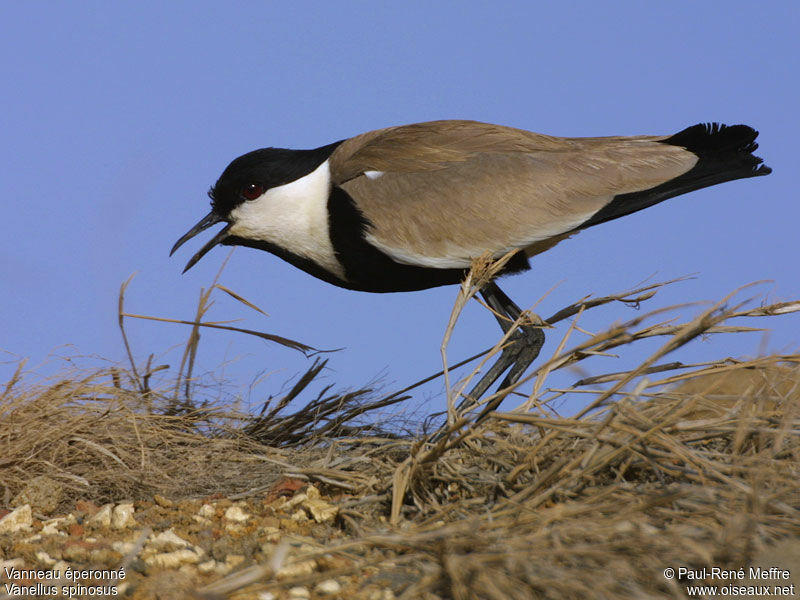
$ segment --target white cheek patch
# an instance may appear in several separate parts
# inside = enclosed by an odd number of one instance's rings
[[[327,204],[330,192],[330,171],[327,159],[313,172],[295,181],[268,190],[257,199],[245,202],[234,209],[230,214],[232,224],[229,231],[231,235],[272,243],[294,254],[311,260],[335,275],[344,279],[344,269],[337,259],[330,240]]]

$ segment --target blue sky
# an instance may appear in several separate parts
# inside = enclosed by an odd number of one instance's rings
[[[696,278],[661,292],[652,307],[687,301],[717,299],[736,287],[755,280],[772,279],[758,290],[776,301],[800,298],[798,271],[798,77],[800,7],[791,1],[760,4],[731,1],[724,4],[691,2],[459,3],[447,2],[5,3],[0,11],[0,73],[3,82],[0,249],[0,372],[4,381],[21,357],[43,372],[65,366],[60,357],[82,356],[84,365],[123,360],[125,354],[115,322],[118,285],[135,272],[126,300],[129,311],[164,317],[191,319],[199,289],[209,283],[229,250],[216,249],[184,276],[180,270],[206,236],[167,257],[173,242],[208,211],[207,190],[231,159],[258,146],[312,148],[374,128],[441,118],[471,118],[557,135],[669,134],[703,120],[750,124],[761,131],[759,153],[775,171],[770,177],[730,183],[671,200],[641,213],[586,231],[536,259],[530,272],[504,281],[504,290],[524,307],[558,284],[540,307],[545,316],[580,297],[618,292],[644,281],[696,274]],[[291,337],[319,348],[345,348],[330,357],[325,381],[343,390],[381,378],[388,392],[441,368],[439,347],[457,289],[451,287],[415,293],[376,295],[345,291],[318,281],[263,252],[241,248],[235,251],[221,281],[268,312],[267,319],[220,295],[209,317]],[[243,336],[209,330],[201,341],[200,370],[225,383],[221,397],[259,398],[279,391],[311,362],[298,353]],[[747,335],[697,343],[686,358],[754,355],[764,343],[770,352],[796,351],[800,337],[800,319],[793,315],[755,324],[773,326],[771,336]],[[187,327],[129,320],[128,331],[138,360],[154,352],[159,362],[177,366]],[[500,333],[490,315],[473,302],[459,323],[449,354],[455,360],[491,345]],[[613,306],[586,322],[595,331],[634,312]],[[436,410],[442,407],[441,384],[432,384],[416,396]],[[552,335],[544,353],[550,354],[566,323]],[[618,370],[609,358],[595,372]]]

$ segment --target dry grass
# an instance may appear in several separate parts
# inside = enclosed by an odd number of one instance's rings
[[[145,395],[117,384],[120,375],[105,370],[85,375],[68,375],[51,383],[8,388],[0,401],[0,459],[4,504],[8,506],[12,497],[34,476],[47,475],[65,485],[68,491],[63,500],[65,506],[72,505],[77,498],[90,498],[97,503],[158,493],[173,495],[181,493],[198,494],[237,489],[244,473],[269,470],[252,455],[266,451],[263,447],[241,435],[234,435],[227,425],[233,417],[220,411],[201,410],[172,415],[154,411],[154,391]],[[210,478],[198,477],[198,464],[214,472]]]
[[[402,400],[407,390],[380,399],[367,389],[343,395],[324,390],[297,412],[288,412],[289,402],[301,398],[324,363],[318,361],[285,397],[265,406],[258,417],[192,404],[191,369],[208,294],[203,294],[177,381],[162,390],[150,389],[151,366],[67,376],[50,383],[28,385],[19,375],[9,382],[0,400],[0,466],[6,504],[34,476],[47,475],[66,485],[65,507],[79,497],[101,502],[162,494],[178,498],[218,492],[239,498],[258,493],[285,474],[351,494],[340,507],[340,525],[352,534],[350,541],[319,551],[350,558],[353,572],[367,568],[412,572],[415,582],[404,589],[402,598],[683,598],[680,585],[661,576],[666,565],[737,567],[756,563],[764,549],[779,539],[800,536],[800,354],[741,361],[728,359],[690,365],[662,360],[696,337],[716,333],[736,334],[753,328],[735,324],[741,317],[768,317],[800,310],[800,301],[746,308],[735,292],[682,324],[671,317],[671,308],[652,311],[575,342],[583,312],[611,302],[638,304],[651,299],[662,283],[630,292],[573,303],[546,319],[522,316],[549,325],[568,318],[574,319],[552,356],[541,360],[528,377],[503,395],[528,389],[515,411],[494,413],[479,425],[452,409],[467,383],[447,384],[451,408],[446,435],[434,444],[425,436],[399,436],[370,421],[371,412]],[[583,379],[568,389],[548,389],[547,376],[595,355],[617,349],[636,353],[639,341],[657,336],[664,342],[633,370]],[[217,599],[257,580],[266,590],[310,583],[330,573],[272,582],[270,566],[233,575],[198,594]],[[554,417],[547,404],[571,394],[583,394],[586,408],[573,418]],[[477,287],[468,279],[456,306],[451,324]],[[120,295],[120,324],[127,315]]]

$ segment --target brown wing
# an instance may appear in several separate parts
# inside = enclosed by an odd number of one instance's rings
[[[687,172],[697,161],[696,155],[682,148],[657,142],[665,137],[649,136],[590,138],[558,138],[516,129],[469,121],[440,121],[378,130],[344,141],[331,156],[332,181],[346,190],[372,225],[368,239],[401,263],[441,267],[467,267],[471,259],[487,251],[498,256],[514,248],[527,248],[531,253],[548,246],[608,204],[615,195],[649,189]]]
[[[348,139],[339,146],[331,158],[331,169],[334,176],[334,183],[343,183],[367,171],[416,172],[439,169],[448,163],[465,161],[478,152],[522,152],[549,147],[556,150],[561,139],[508,127],[466,120],[449,120],[428,122],[387,128],[373,131]]]

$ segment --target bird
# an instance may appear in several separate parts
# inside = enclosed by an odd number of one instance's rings
[[[513,254],[496,276],[479,290],[509,340],[499,357],[461,402],[460,409],[472,407],[507,370],[499,390],[514,384],[537,357],[545,340],[542,328],[520,318],[523,311],[500,289],[496,278],[529,270],[531,258],[585,229],[637,212],[673,197],[727,181],[768,175],[771,171],[755,154],[758,132],[750,126],[700,122],[671,135],[588,137],[556,137],[511,127],[467,120],[440,120],[378,129],[313,149],[261,148],[233,159],[210,190],[211,211],[174,244],[170,256],[189,239],[220,222],[226,224],[187,262],[184,273],[217,245],[237,245],[268,251],[314,277],[345,289],[377,293],[413,291],[462,282],[476,257]],[[479,419],[500,405],[500,396],[488,402]]]

